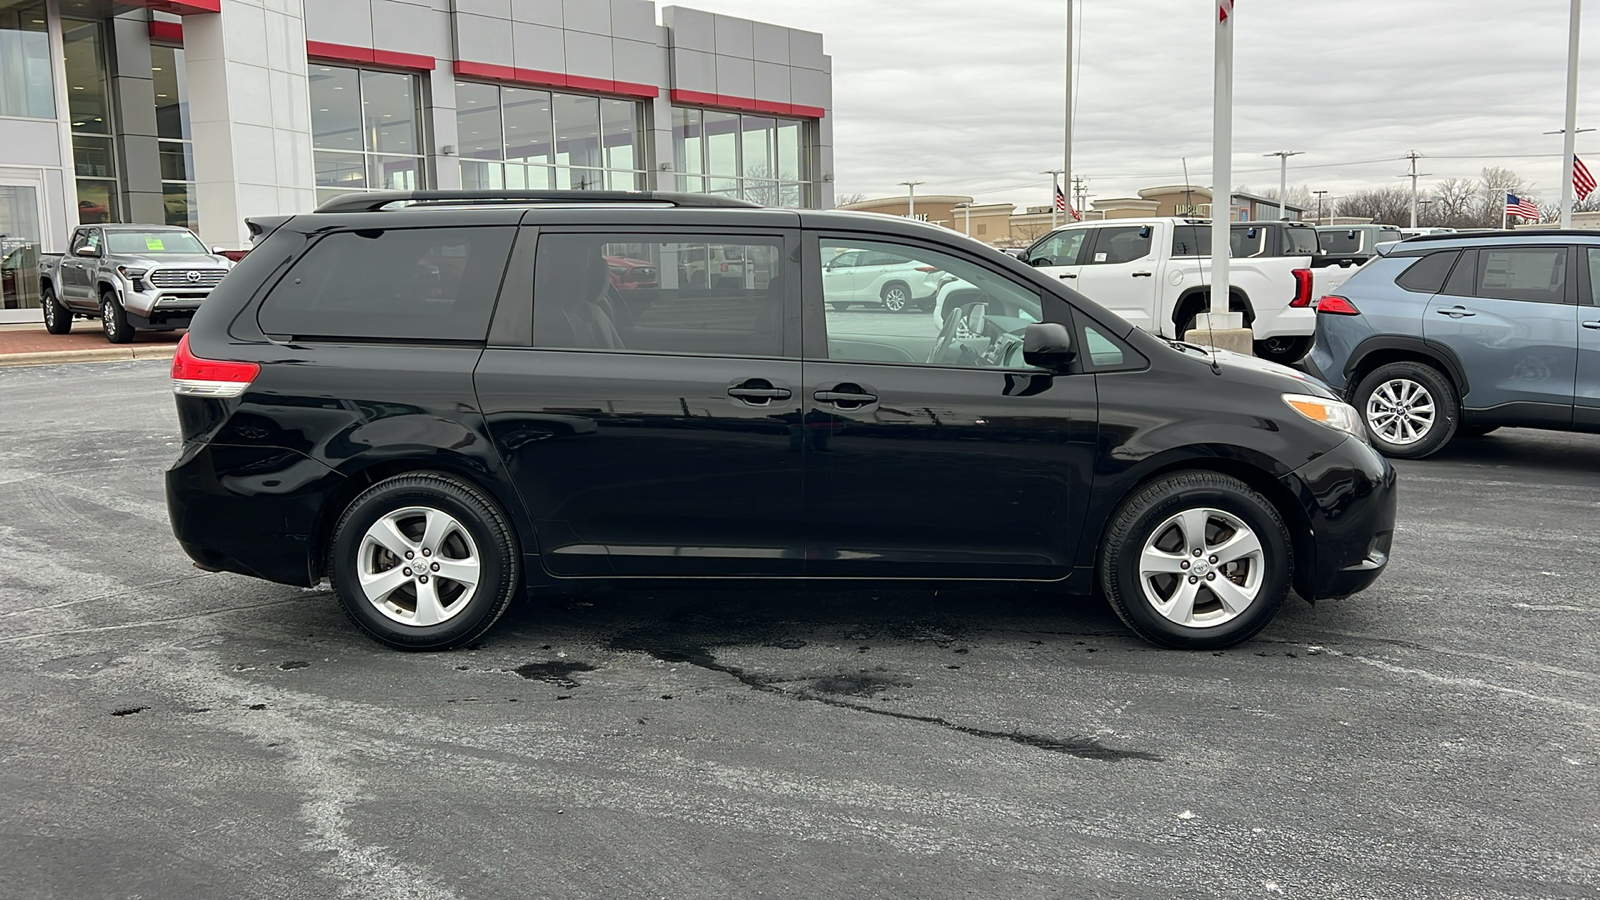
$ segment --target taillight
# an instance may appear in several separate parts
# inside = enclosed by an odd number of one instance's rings
[[[1316,311],[1320,313],[1343,315],[1360,315],[1359,310],[1346,298],[1336,295],[1328,295],[1323,297],[1317,302]]]
[[[208,360],[195,356],[189,349],[189,335],[185,334],[181,339],[174,355],[171,370],[173,393],[180,395],[221,398],[239,397],[259,373],[261,367],[257,363]]]
[[[1289,306],[1293,308],[1306,308],[1310,306],[1313,292],[1313,274],[1311,270],[1300,268],[1292,271],[1295,283],[1295,295]]]

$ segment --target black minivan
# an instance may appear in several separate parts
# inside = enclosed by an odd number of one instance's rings
[[[1395,471],[1368,446],[1356,412],[1315,381],[1281,366],[1165,340],[1143,332],[1020,262],[945,228],[866,214],[761,208],[712,196],[604,192],[393,192],[341,196],[312,214],[250,222],[257,244],[202,307],[171,366],[184,445],[166,480],[174,534],[197,565],[302,586],[329,579],[347,615],[371,637],[400,650],[457,648],[485,633],[516,597],[596,584],[747,585],[773,579],[835,584],[1045,583],[1073,595],[1101,591],[1131,629],[1164,647],[1218,648],[1250,638],[1270,621],[1291,589],[1308,600],[1346,596],[1372,584],[1387,563],[1395,516]],[[938,283],[945,320],[829,304],[828,296],[861,288],[829,260],[858,249],[894,256],[910,277]]]

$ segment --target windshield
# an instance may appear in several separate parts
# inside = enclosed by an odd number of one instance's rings
[[[189,231],[154,230],[146,232],[124,231],[107,231],[107,240],[110,254],[117,255],[185,254],[190,255],[203,254],[207,252],[199,240]]]
[[[1285,227],[1284,232],[1284,252],[1286,256],[1315,255],[1318,251],[1318,242],[1316,229],[1308,227]]]

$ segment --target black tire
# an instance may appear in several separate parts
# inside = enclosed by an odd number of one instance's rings
[[[894,281],[884,285],[880,292],[880,297],[886,310],[890,312],[902,312],[912,307],[913,299],[909,286],[902,282]]]
[[[128,322],[124,310],[110,291],[101,293],[102,328],[108,341],[114,344],[125,344],[131,342],[134,336],[135,330]]]
[[[43,319],[47,332],[53,335],[64,335],[70,333],[73,322],[73,315],[61,305],[55,295],[54,288],[47,284],[42,287],[41,294],[41,304]]]
[[[390,648],[409,651],[436,651],[453,649],[474,642],[493,626],[515,598],[520,575],[521,551],[507,517],[489,497],[470,484],[440,473],[417,473],[389,478],[367,489],[348,505],[334,529],[329,553],[331,582],[346,616],[367,635]],[[406,624],[388,617],[363,591],[358,574],[365,535],[382,518],[397,511],[415,507],[441,511],[454,518],[471,538],[478,556],[480,577],[474,592],[464,599],[456,595],[462,606],[439,623],[425,626]],[[407,586],[415,609],[418,586],[408,581],[396,592],[402,601]],[[394,566],[406,565],[397,558]]]
[[[1352,400],[1362,419],[1374,447],[1387,456],[1406,459],[1421,459],[1438,452],[1455,436],[1459,425],[1459,401],[1452,383],[1440,372],[1427,364],[1411,361],[1400,361],[1379,366],[1360,381]],[[1407,440],[1405,427],[1417,428],[1423,408],[1420,401],[1407,403],[1403,408],[1410,426],[1396,425],[1382,414],[1389,407],[1385,398],[1394,397],[1410,389],[1407,385],[1414,385],[1425,393],[1432,414],[1420,436]],[[1375,403],[1374,394],[1380,395]]]
[[[1133,492],[1113,516],[1100,552],[1099,583],[1114,611],[1132,631],[1153,644],[1174,649],[1203,650],[1228,647],[1251,638],[1272,621],[1289,592],[1293,570],[1292,541],[1281,515],[1265,497],[1234,477],[1217,473],[1197,471],[1166,475]],[[1168,522],[1181,511],[1210,509],[1206,531],[1224,538],[1231,534],[1221,515],[1230,516],[1249,528],[1260,544],[1260,560],[1245,560],[1230,569],[1225,564],[1209,574],[1256,582],[1256,594],[1235,613],[1227,610],[1205,580],[1190,582],[1198,624],[1185,625],[1168,618],[1150,597],[1160,598],[1163,584],[1153,583],[1148,594],[1141,575],[1141,559],[1148,541],[1164,551],[1161,541],[1170,532]],[[1174,574],[1167,600],[1175,598],[1188,576]],[[1181,548],[1173,554],[1188,560]]]
[[[1498,430],[1502,426],[1471,426],[1462,424],[1457,427],[1456,437],[1474,439],[1484,437]]]
[[[1284,365],[1290,365],[1302,359],[1310,349],[1313,341],[1312,336],[1299,336],[1295,337],[1275,337],[1254,341],[1253,348],[1256,357]]]

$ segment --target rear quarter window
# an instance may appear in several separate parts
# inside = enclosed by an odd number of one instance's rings
[[[404,339],[446,341],[483,341],[516,229],[508,227],[472,227],[341,231],[320,238],[294,265],[263,302],[257,318],[265,334],[363,339]]]
[[[1407,291],[1432,294],[1441,291],[1448,276],[1459,255],[1459,251],[1453,250],[1428,254],[1416,260],[1396,278],[1396,284]]]

